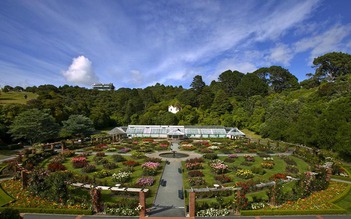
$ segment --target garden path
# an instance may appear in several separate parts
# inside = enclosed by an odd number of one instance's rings
[[[164,171],[162,175],[162,179],[166,180],[166,186],[160,186],[158,190],[156,198],[154,203],[154,207],[151,212],[150,211],[151,216],[176,217],[185,217],[184,200],[179,198],[178,194],[178,190],[183,190],[183,185],[182,174],[178,171],[181,167],[181,159],[174,159],[170,158],[168,164],[166,164]],[[179,144],[176,142],[172,142],[171,149],[177,152]]]

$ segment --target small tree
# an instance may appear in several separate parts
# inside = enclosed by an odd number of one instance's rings
[[[84,137],[88,135],[93,133],[95,129],[94,128],[92,120],[91,121],[88,117],[81,115],[71,115],[68,120],[64,121],[63,122],[63,127],[60,134],[63,137]]]

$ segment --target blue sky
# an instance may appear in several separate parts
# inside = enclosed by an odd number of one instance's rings
[[[116,87],[142,88],[158,83],[188,88],[195,75],[201,75],[206,84],[218,79],[219,74],[228,69],[240,71],[244,73],[251,72],[261,67],[276,65],[286,68],[301,80],[305,80],[305,73],[314,72],[312,65],[313,58],[334,51],[351,52],[351,1],[347,0],[193,0],[102,0],[98,1],[62,0],[0,0],[0,86],[9,85],[29,86],[45,84],[60,86],[66,84],[90,87],[92,83],[114,83]]]

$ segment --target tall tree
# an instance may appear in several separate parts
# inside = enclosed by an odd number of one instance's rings
[[[230,96],[233,96],[236,88],[240,82],[242,77],[244,76],[244,74],[238,71],[234,71],[228,70],[219,75],[218,79],[220,83],[221,88]]]
[[[313,64],[316,69],[315,73],[313,77],[320,81],[333,81],[338,77],[343,76],[349,74],[351,74],[351,55],[349,54],[344,53],[340,52],[332,52],[321,56],[314,59]]]
[[[298,88],[298,79],[287,70],[279,66],[272,66],[268,68],[261,68],[255,71],[254,74],[255,74],[270,86],[273,91],[277,93],[284,91],[282,90]]]
[[[72,136],[79,137],[84,137],[94,132],[94,127],[93,123],[88,117],[81,115],[71,115],[68,120],[61,122],[63,123],[63,127],[61,130],[61,136],[66,137],[74,137]]]
[[[193,79],[193,80],[190,86],[198,95],[199,92],[200,94],[202,90],[206,85],[202,78],[202,76],[198,75],[196,75]]]
[[[41,111],[37,109],[30,109],[19,114],[14,120],[14,121],[10,127],[9,133],[11,134],[14,139],[24,139],[28,140],[31,144],[48,140],[56,137],[59,131],[59,125],[55,123],[54,118],[47,113],[48,112]]]
[[[268,93],[268,85],[255,74],[251,73],[247,73],[249,74],[244,75],[236,88],[235,92],[240,96],[247,98],[251,96],[257,95],[266,96]]]

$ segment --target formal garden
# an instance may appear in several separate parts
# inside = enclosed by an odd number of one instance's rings
[[[339,182],[330,181],[330,177],[349,180],[349,171],[333,160],[330,154],[301,147],[293,147],[285,144],[269,141],[264,144],[247,140],[211,139],[207,140],[187,140],[179,142],[179,150],[185,153],[190,150],[203,156],[182,161],[183,187],[185,196],[184,203],[188,209],[188,191],[192,190],[196,191],[196,210],[198,216],[216,216],[234,214],[250,215],[279,214],[293,214],[297,211],[302,214],[323,213],[342,214],[351,212],[346,200],[350,199],[350,185]],[[138,215],[140,210],[139,193],[127,192],[127,188],[146,189],[146,207],[149,208],[153,205],[166,162],[157,157],[147,157],[150,153],[170,150],[170,142],[160,139],[140,138],[138,139],[124,139],[118,142],[101,141],[97,143],[84,142],[67,145],[65,150],[57,152],[42,145],[23,150],[17,158],[3,163],[1,176],[15,176],[15,179],[1,181],[0,196],[0,206],[18,209],[23,212],[37,212],[83,214],[103,213],[118,215]],[[92,186],[103,186],[111,189],[96,190]],[[73,186],[75,182],[91,186]],[[126,188],[125,191],[110,188]]]

